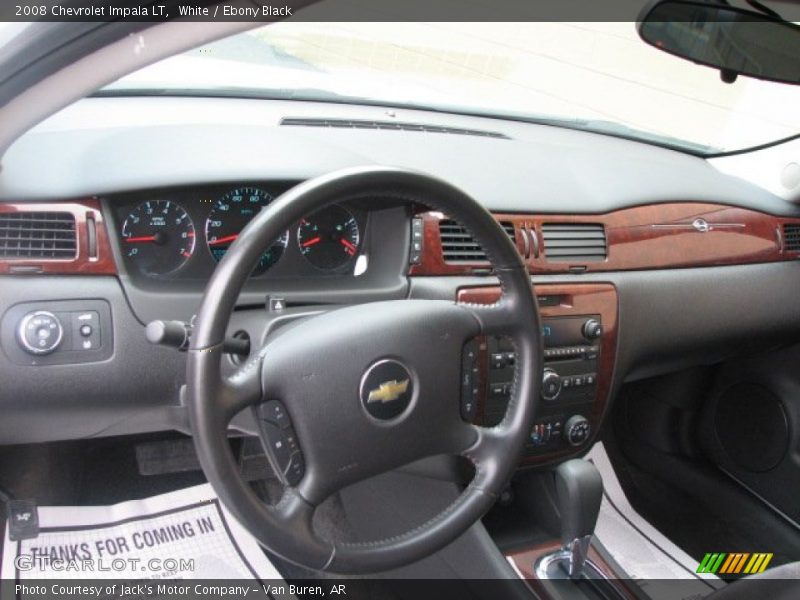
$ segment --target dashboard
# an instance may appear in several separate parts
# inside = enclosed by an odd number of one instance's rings
[[[743,208],[719,204],[684,202],[631,207],[600,215],[494,214],[534,276],[545,274],[558,279],[537,281],[536,290],[542,316],[545,352],[543,401],[523,461],[529,465],[547,464],[579,452],[599,430],[619,379],[620,327],[625,272],[692,271],[702,267],[772,263],[796,263],[800,255],[800,219],[774,216]],[[135,337],[137,327],[156,319],[190,320],[209,276],[244,227],[264,208],[297,182],[263,180],[141,190],[70,202],[0,204],[0,229],[19,221],[32,231],[38,222],[50,226],[57,216],[73,218],[74,250],[59,258],[42,258],[29,249],[19,256],[0,260],[0,269],[13,276],[72,274],[117,276],[126,304],[109,302],[108,280],[98,294],[61,282],[39,300],[22,290],[3,313],[0,332],[4,352],[15,366],[45,368],[99,364],[123,355],[130,341],[114,322],[129,308],[135,320],[127,325]],[[231,321],[231,334],[261,344],[275,321],[359,301],[357,297],[442,297],[472,303],[494,303],[500,295],[482,251],[469,232],[443,214],[418,204],[408,205],[389,195],[368,202],[344,199],[294,224],[278,239],[265,246]],[[464,349],[461,415],[476,424],[493,425],[505,414],[515,356],[504,339],[480,337]],[[177,363],[170,388],[180,387],[183,358],[172,356]],[[54,331],[43,340],[36,335],[46,329]],[[232,358],[226,369],[231,373],[238,363]]]
[[[246,224],[285,191],[310,178],[342,168],[372,164],[395,165],[429,172],[465,190],[487,207],[512,240],[531,273],[545,325],[545,394],[528,449],[527,464],[543,464],[579,452],[599,430],[616,391],[624,381],[726,358],[740,348],[800,335],[795,302],[800,292],[800,210],[772,195],[713,169],[705,160],[639,143],[540,125],[404,110],[390,116],[382,108],[228,99],[132,98],[83,100],[30,132],[9,149],[0,178],[0,379],[10,383],[0,391],[0,443],[28,442],[189,428],[180,393],[185,380],[185,355],[147,342],[143,329],[151,320],[192,320],[212,272]],[[321,213],[306,216],[265,247],[232,315],[229,336],[244,330],[256,347],[281,322],[346,305],[402,298],[422,298],[492,303],[500,292],[481,249],[459,224],[421,203],[410,205],[387,190],[385,197],[358,200],[343,197]],[[502,413],[515,358],[502,339],[483,339],[465,349],[461,414],[470,420],[491,425]],[[24,342],[36,350],[40,328],[59,329],[55,351],[37,354],[20,345],[20,324],[32,327]],[[404,131],[383,126],[391,119],[437,127]],[[670,335],[662,333],[667,314]],[[247,422],[234,425],[247,433]]]

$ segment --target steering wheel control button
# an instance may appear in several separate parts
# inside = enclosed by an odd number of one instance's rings
[[[398,361],[390,359],[384,359],[375,363],[368,368],[362,377],[359,393],[362,405],[367,413],[373,418],[380,421],[388,421],[396,418],[403,414],[410,406],[414,395],[414,383],[411,373],[407,367]]]
[[[281,473],[285,472],[292,454],[294,450],[297,446],[293,431],[292,432],[293,443],[290,444],[288,432],[268,422],[262,422],[262,430],[264,437],[265,445],[269,455],[272,460],[277,471]]]
[[[262,441],[270,461],[276,473],[282,474],[289,485],[294,486],[301,480],[305,472],[305,463],[289,416],[283,404],[276,400],[271,400],[259,406],[258,411],[261,422]]]
[[[285,408],[281,402],[276,400],[272,400],[267,402],[260,406],[260,414],[261,418],[282,429],[288,429],[292,427],[291,421]]]
[[[295,486],[299,484],[305,472],[305,462],[302,453],[298,451],[291,455],[288,465],[284,474],[287,482],[291,486]]]
[[[591,427],[589,422],[583,415],[573,415],[566,423],[564,430],[564,435],[567,442],[571,445],[577,447],[585,443],[588,439],[591,432]]]
[[[55,351],[63,339],[64,331],[61,322],[55,314],[47,311],[36,311],[26,314],[18,325],[18,340],[23,349],[30,354],[39,355],[49,354]]]
[[[549,369],[544,370],[541,394],[544,399],[548,401],[552,401],[556,400],[560,393],[562,388],[562,383],[561,378],[556,371]]]
[[[479,385],[478,381],[480,374],[480,370],[478,362],[479,352],[479,342],[476,340],[472,340],[464,346],[462,353],[461,388],[461,406],[460,404],[461,418],[467,422],[471,422],[475,419],[477,411],[477,400],[479,389]]]

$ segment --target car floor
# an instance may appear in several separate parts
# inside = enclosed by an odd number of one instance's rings
[[[649,443],[647,432],[633,431],[625,417],[625,403],[645,400],[623,394],[613,416],[613,427],[608,427],[604,434],[603,441],[621,485],[630,503],[638,513],[699,563],[707,552],[774,552],[771,565],[776,566],[797,560],[800,555],[800,537],[798,529],[701,455],[689,456],[664,451]]]
[[[33,498],[41,505],[104,505],[156,495],[200,484],[206,481],[201,471],[142,476],[136,464],[135,443],[121,443],[119,439],[98,440],[10,446],[3,449],[3,458],[0,462],[0,484],[18,498]],[[159,439],[155,436],[143,439]]]

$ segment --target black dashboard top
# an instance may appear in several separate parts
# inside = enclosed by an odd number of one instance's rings
[[[347,167],[390,164],[431,173],[456,185],[496,212],[601,213],[639,204],[676,201],[716,202],[753,208],[772,214],[796,215],[798,208],[762,188],[721,172],[702,158],[638,142],[556,127],[497,119],[401,109],[388,111],[382,107],[223,98],[86,98],[54,116],[20,138],[7,152],[0,178],[0,200],[48,200],[178,186],[229,183],[233,186],[254,180],[299,181]],[[377,127],[333,127],[286,125],[304,118],[373,121]],[[414,123],[429,126],[414,130],[380,128],[382,122]],[[447,128],[492,132],[494,136],[449,133]]]

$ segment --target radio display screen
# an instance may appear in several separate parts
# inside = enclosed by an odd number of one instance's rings
[[[582,329],[585,322],[591,318],[600,318],[593,315],[585,315],[587,316],[556,318],[548,318],[543,320],[542,331],[544,346],[548,348],[587,345],[592,344],[583,335]]]

